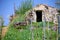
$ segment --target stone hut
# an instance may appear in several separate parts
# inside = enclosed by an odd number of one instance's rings
[[[26,19],[27,19],[31,18],[30,16],[31,16],[32,14],[32,20],[34,22],[41,22],[45,20],[46,21],[52,22],[56,24],[58,23],[57,18],[57,16],[58,12],[56,8],[46,5],[42,4],[40,4],[30,10],[26,12]],[[29,17],[29,13],[30,15]]]

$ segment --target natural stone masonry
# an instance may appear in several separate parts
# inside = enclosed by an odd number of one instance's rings
[[[28,15],[31,11],[32,13],[32,14],[36,14],[34,18],[37,18],[35,19],[31,19],[34,20],[37,22],[38,15],[37,15],[36,11],[38,11],[42,11],[42,14],[42,15],[41,14],[40,16],[41,12],[40,13],[40,15],[39,13],[40,17],[42,16],[42,20],[43,22],[44,20],[44,16],[45,14],[46,21],[53,22],[54,24],[58,24],[57,17],[57,13],[58,15],[57,9],[53,7],[42,4],[38,5],[25,13],[27,14],[26,17],[30,17]],[[33,16],[34,16],[35,15],[33,15]]]

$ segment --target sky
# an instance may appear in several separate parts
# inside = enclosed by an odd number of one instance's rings
[[[0,0],[0,16],[2,16],[4,20],[4,24],[6,27],[9,23],[9,16],[13,14],[14,14],[14,3],[15,5],[16,10],[21,4],[23,2],[21,1],[25,1],[23,0]],[[33,7],[34,7],[38,4],[47,4],[49,6],[55,7],[56,6],[55,1],[57,0],[33,0],[34,2],[33,3]]]

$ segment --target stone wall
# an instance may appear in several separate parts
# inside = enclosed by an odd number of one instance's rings
[[[31,10],[36,13],[37,10],[42,10],[42,21],[44,21],[44,15],[47,22],[48,21],[52,22],[56,24],[58,24],[57,17],[57,13],[58,15],[57,9],[46,5],[40,4],[42,5],[39,5],[28,11],[30,11],[31,13]],[[37,18],[36,16],[35,18]],[[28,12],[28,13],[29,13],[30,12]]]

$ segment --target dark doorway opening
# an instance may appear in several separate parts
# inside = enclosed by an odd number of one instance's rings
[[[36,21],[37,19],[37,22],[42,22],[42,10],[37,10],[36,13],[37,17]]]

